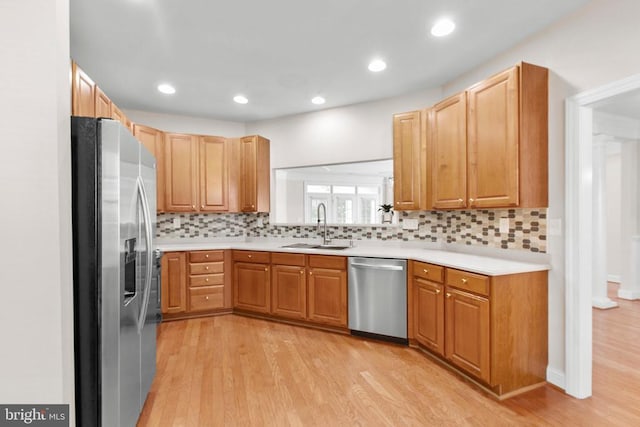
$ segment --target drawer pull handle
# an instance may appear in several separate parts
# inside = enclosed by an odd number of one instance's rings
[[[429,270],[427,269],[423,269],[423,272],[426,274],[430,273],[429,272]]]
[[[468,281],[468,279],[464,278],[461,279],[461,280],[463,284],[466,284]]]
[[[446,293],[446,297],[449,298],[451,297],[451,293]]]

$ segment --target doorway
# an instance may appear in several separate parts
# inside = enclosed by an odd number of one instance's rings
[[[565,391],[574,397],[585,398],[592,395],[592,316],[594,268],[600,261],[594,247],[594,232],[601,223],[594,223],[594,178],[598,172],[594,167],[593,145],[594,141],[594,112],[615,104],[622,99],[639,101],[636,105],[640,105],[640,75],[636,75],[574,96],[566,100],[566,135],[565,170],[566,218],[565,263],[566,272],[565,289],[565,329],[566,333],[565,348]],[[637,218],[638,211],[629,213]]]

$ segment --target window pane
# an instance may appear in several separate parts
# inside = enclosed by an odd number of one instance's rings
[[[360,198],[360,213],[359,222],[365,224],[369,224],[379,222],[376,217],[377,213],[377,199],[365,198]]]
[[[339,186],[337,185],[333,187],[333,193],[336,194],[355,194],[356,191],[355,186]]]
[[[331,187],[328,185],[307,185],[307,192],[310,193],[325,193],[327,194],[331,192]]]
[[[343,224],[352,224],[354,221],[354,203],[352,199],[340,198],[336,198],[336,223]]]
[[[372,194],[377,195],[379,190],[379,188],[374,186],[368,187],[370,186],[358,186],[358,194]]]

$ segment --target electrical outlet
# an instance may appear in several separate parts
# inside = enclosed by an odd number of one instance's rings
[[[504,218],[504,217],[499,219],[499,232],[502,233],[508,233],[510,225],[509,224],[509,218]]]
[[[405,230],[417,230],[419,225],[418,220],[416,219],[403,219],[402,224],[402,229]]]
[[[181,224],[180,219],[179,217],[175,217],[174,219],[173,217],[173,227],[177,229],[178,228],[180,228]]]

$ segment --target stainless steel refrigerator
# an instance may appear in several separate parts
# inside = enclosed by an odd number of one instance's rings
[[[156,367],[156,328],[160,318],[159,256],[153,249],[156,224],[156,159],[118,121],[80,117],[72,117],[71,145],[72,149],[74,304],[76,422],[78,426],[135,426],[155,375]]]

